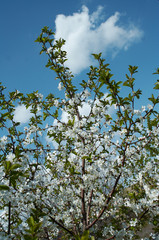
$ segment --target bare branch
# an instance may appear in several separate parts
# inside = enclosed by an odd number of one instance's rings
[[[51,216],[49,216],[51,220],[59,226],[64,230],[70,234],[70,235],[74,236],[74,233],[68,229],[60,223],[57,221]]]

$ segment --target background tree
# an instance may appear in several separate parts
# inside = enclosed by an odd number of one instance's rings
[[[51,93],[43,101],[43,96],[37,92],[25,95],[17,91],[12,92],[7,96],[2,85],[0,93],[1,119],[0,127],[2,136],[0,140],[0,170],[1,174],[0,197],[0,207],[1,211],[0,232],[1,239],[81,239],[85,240],[92,239],[141,239],[141,231],[148,222],[152,227],[148,235],[149,239],[154,239],[158,233],[158,170],[157,166],[159,153],[159,116],[157,110],[159,98],[152,95],[149,99],[151,103],[147,107],[142,106],[140,110],[136,110],[136,100],[139,100],[142,93],[140,89],[135,90],[135,80],[134,76],[138,68],[134,66],[129,66],[129,74],[126,74],[126,81],[117,82],[113,80],[110,68],[100,54],[92,54],[98,63],[98,67],[89,66],[88,80],[82,80],[79,89],[73,75],[65,65],[66,53],[62,48],[65,42],[62,38],[55,42],[53,37],[54,33],[45,26],[36,41],[42,44],[41,53],[45,52],[48,56],[48,62],[46,66],[56,72],[59,83],[59,90],[64,90],[65,97],[57,98]],[[22,104],[27,108],[31,109],[32,116],[24,129],[14,118],[15,106]],[[122,96],[120,92],[121,87],[125,87],[129,90],[127,96]],[[156,81],[155,89],[159,89],[159,80]],[[66,117],[61,119],[61,114]],[[83,110],[87,107],[87,112]]]

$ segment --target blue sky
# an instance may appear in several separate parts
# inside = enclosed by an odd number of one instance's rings
[[[54,73],[45,67],[46,59],[45,55],[39,55],[40,48],[39,44],[34,42],[40,33],[43,26],[48,26],[56,32],[56,37],[63,35],[67,38],[66,47],[70,54],[70,59],[69,66],[73,68],[79,80],[85,78],[85,74],[88,70],[87,65],[91,63],[90,54],[95,51],[103,51],[103,56],[109,64],[116,80],[125,80],[125,75],[128,71],[128,65],[135,65],[139,66],[139,73],[136,75],[137,79],[136,87],[143,89],[144,99],[150,95],[156,78],[152,74],[159,65],[159,30],[158,26],[159,20],[159,0],[75,0],[61,0],[57,1],[51,0],[6,0],[0,2],[0,80],[7,88],[10,91],[17,89],[22,92],[28,93],[37,90],[45,95],[51,92],[56,92],[57,84]],[[80,36],[76,31],[81,29]],[[84,26],[87,26],[86,30]]]

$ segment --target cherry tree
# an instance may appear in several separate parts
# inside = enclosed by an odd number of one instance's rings
[[[50,93],[45,99],[38,91],[25,95],[16,90],[7,94],[4,86],[0,84],[0,105],[1,109],[0,122],[1,135],[0,144],[0,239],[23,239],[27,240],[54,239],[86,240],[91,239],[118,239],[157,239],[159,230],[158,225],[158,204],[159,196],[158,173],[159,147],[159,115],[157,110],[159,101],[159,97],[155,97],[155,93],[150,96],[148,105],[135,109],[140,102],[141,90],[136,90],[134,76],[138,68],[134,66],[129,66],[125,81],[115,81],[109,67],[100,54],[93,54],[98,66],[91,66],[86,80],[82,80],[79,86],[70,70],[66,65],[67,53],[63,50],[64,40],[54,40],[54,33],[45,26],[36,41],[43,45],[40,53],[46,53],[48,57],[47,67],[56,72],[56,79],[59,83],[58,87],[63,93],[63,97],[58,97]],[[15,120],[15,110],[18,105],[23,106],[31,112],[30,121],[24,126]],[[149,225],[149,231],[144,237],[143,229]],[[121,89],[126,88],[126,96],[121,95]],[[159,90],[159,80],[157,80],[154,89]],[[159,74],[158,68],[155,74]]]

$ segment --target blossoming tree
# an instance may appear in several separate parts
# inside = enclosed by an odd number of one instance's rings
[[[85,240],[92,239],[141,239],[141,232],[146,224],[152,226],[145,239],[156,239],[159,229],[157,224],[159,215],[158,210],[159,191],[158,178],[159,142],[159,115],[157,111],[159,99],[153,95],[149,98],[150,104],[146,107],[142,105],[140,110],[136,110],[136,101],[140,98],[141,90],[135,90],[135,80],[134,75],[137,71],[137,66],[129,66],[129,71],[124,82],[112,80],[112,75],[108,64],[102,59],[101,54],[92,54],[98,63],[98,67],[91,66],[88,75],[88,80],[83,80],[78,88],[70,69],[65,66],[66,54],[63,50],[64,40],[54,40],[52,31],[45,26],[36,41],[42,44],[42,51],[48,55],[48,62],[46,66],[56,72],[59,83],[59,89],[64,91],[65,97],[58,98],[51,93],[43,101],[43,96],[37,92],[25,95],[17,91],[11,92],[6,96],[4,87],[0,85],[0,105],[1,109],[0,122],[1,133],[0,146],[0,239],[23,239],[27,240],[48,239],[80,239]],[[19,103],[30,109],[32,116],[23,130],[19,122],[16,122],[14,116],[15,108]],[[128,95],[122,96],[120,91],[121,86],[127,88]],[[156,81],[155,89],[159,89],[159,80]],[[64,115],[65,119],[60,117]]]

